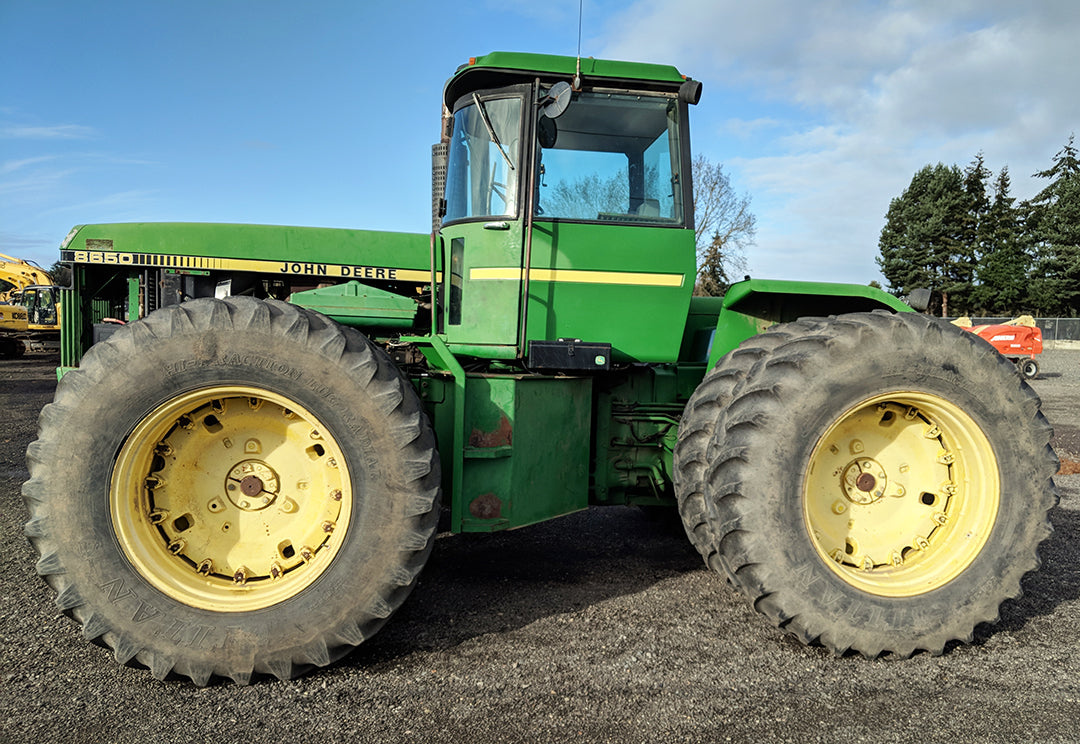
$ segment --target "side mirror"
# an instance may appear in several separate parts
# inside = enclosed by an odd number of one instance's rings
[[[571,102],[572,90],[571,85],[563,80],[554,84],[549,90],[547,95],[540,103],[540,112],[542,116],[551,119],[555,119],[562,115],[566,110]]]

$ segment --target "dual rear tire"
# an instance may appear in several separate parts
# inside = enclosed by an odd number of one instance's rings
[[[1052,431],[1040,412],[1038,398],[999,353],[945,324],[913,313],[867,313],[789,322],[753,338],[718,363],[689,401],[675,454],[676,476],[685,527],[707,563],[728,577],[769,620],[805,643],[819,643],[839,654],[851,649],[870,657],[887,654],[905,657],[920,649],[939,654],[950,640],[970,640],[977,624],[996,620],[1001,602],[1019,595],[1021,577],[1038,566],[1037,545],[1051,533],[1047,513],[1057,500],[1052,478],[1058,463],[1048,443]],[[730,380],[718,396],[716,380]]]

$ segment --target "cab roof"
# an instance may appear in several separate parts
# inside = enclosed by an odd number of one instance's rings
[[[567,56],[495,51],[483,56],[471,58],[468,63],[461,65],[446,83],[444,90],[444,103],[449,107],[463,94],[470,91],[528,81],[537,76],[546,81],[571,80],[577,71],[578,58]],[[585,85],[600,78],[611,84],[650,90],[676,91],[686,79],[674,66],[596,59],[590,57],[580,59],[580,70]]]

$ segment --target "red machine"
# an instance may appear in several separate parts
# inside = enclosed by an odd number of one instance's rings
[[[1033,379],[1038,373],[1039,367],[1034,355],[1042,353],[1043,348],[1041,331],[1035,324],[1032,316],[1023,316],[1004,324],[972,326],[969,319],[962,318],[954,322],[988,341],[1001,353],[1019,365],[1019,370],[1025,379]]]

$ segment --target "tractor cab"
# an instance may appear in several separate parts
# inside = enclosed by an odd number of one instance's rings
[[[26,308],[29,329],[41,331],[58,331],[60,323],[58,309],[60,298],[60,288],[53,285],[34,285],[23,288],[13,295],[13,302]]]
[[[687,107],[698,99],[700,85],[681,76],[673,67],[587,60],[560,57],[496,52],[470,61],[445,86],[443,139],[435,149],[436,262],[443,266],[438,330],[453,351],[489,358],[524,359],[531,368],[605,369],[612,361],[676,361],[695,276],[695,259]],[[575,345],[589,344],[589,354],[575,354]]]

